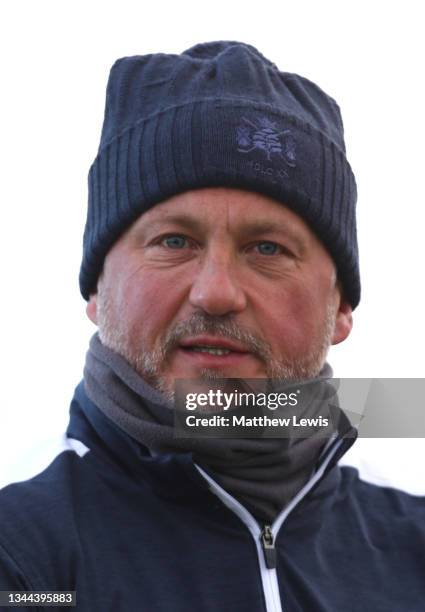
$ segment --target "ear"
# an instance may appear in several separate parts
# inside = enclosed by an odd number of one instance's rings
[[[339,302],[339,307],[336,315],[334,333],[332,337],[332,344],[334,345],[339,343],[345,340],[349,335],[351,331],[353,325],[352,312],[352,308],[349,302],[347,301],[341,295]]]
[[[90,295],[89,300],[86,307],[86,313],[89,319],[96,325],[97,325],[97,293],[95,293]]]

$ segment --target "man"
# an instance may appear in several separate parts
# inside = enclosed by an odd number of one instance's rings
[[[232,42],[202,43],[180,55],[160,54],[117,60],[110,74],[100,149],[89,175],[89,203],[80,280],[88,316],[100,329],[91,341],[82,382],[75,391],[64,449],[42,473],[23,483],[14,483],[0,492],[0,589],[21,591],[50,590],[76,591],[77,610],[152,611],[358,611],[423,610],[423,595],[423,502],[399,491],[362,483],[353,468],[341,468],[336,464],[353,442],[352,430],[326,439],[317,435],[292,439],[175,437],[173,427],[176,381],[192,379],[293,379],[320,380],[332,374],[325,360],[330,345],[345,340],[352,329],[352,311],[361,299],[355,221],[356,185],[346,157],[340,112],[336,102],[306,78],[282,72],[251,46]]]

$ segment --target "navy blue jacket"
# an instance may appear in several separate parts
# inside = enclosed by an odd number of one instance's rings
[[[76,388],[64,448],[43,472],[27,481],[8,485],[0,491],[0,590],[76,590],[78,611],[85,612],[353,612],[425,612],[425,499],[396,490],[362,482],[355,469],[336,464],[353,440],[336,440],[321,459],[314,476],[269,528],[264,529],[234,498],[224,491],[195,465],[190,454],[151,457],[146,449],[110,422],[86,396],[82,383]]]

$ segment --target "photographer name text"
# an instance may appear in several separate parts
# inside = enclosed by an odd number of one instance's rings
[[[314,418],[299,418],[295,415],[288,418],[271,417],[264,415],[250,417],[233,415],[232,417],[218,415],[214,415],[209,417],[200,417],[193,415],[188,415],[185,419],[186,426],[191,427],[284,427],[329,427],[329,419],[321,416]]]

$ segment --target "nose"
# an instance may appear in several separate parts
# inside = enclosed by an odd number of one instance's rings
[[[244,291],[238,282],[235,266],[231,261],[210,257],[201,264],[199,272],[193,282],[190,293],[189,300],[192,306],[209,314],[219,316],[223,315],[240,313],[246,306],[246,296]]]

